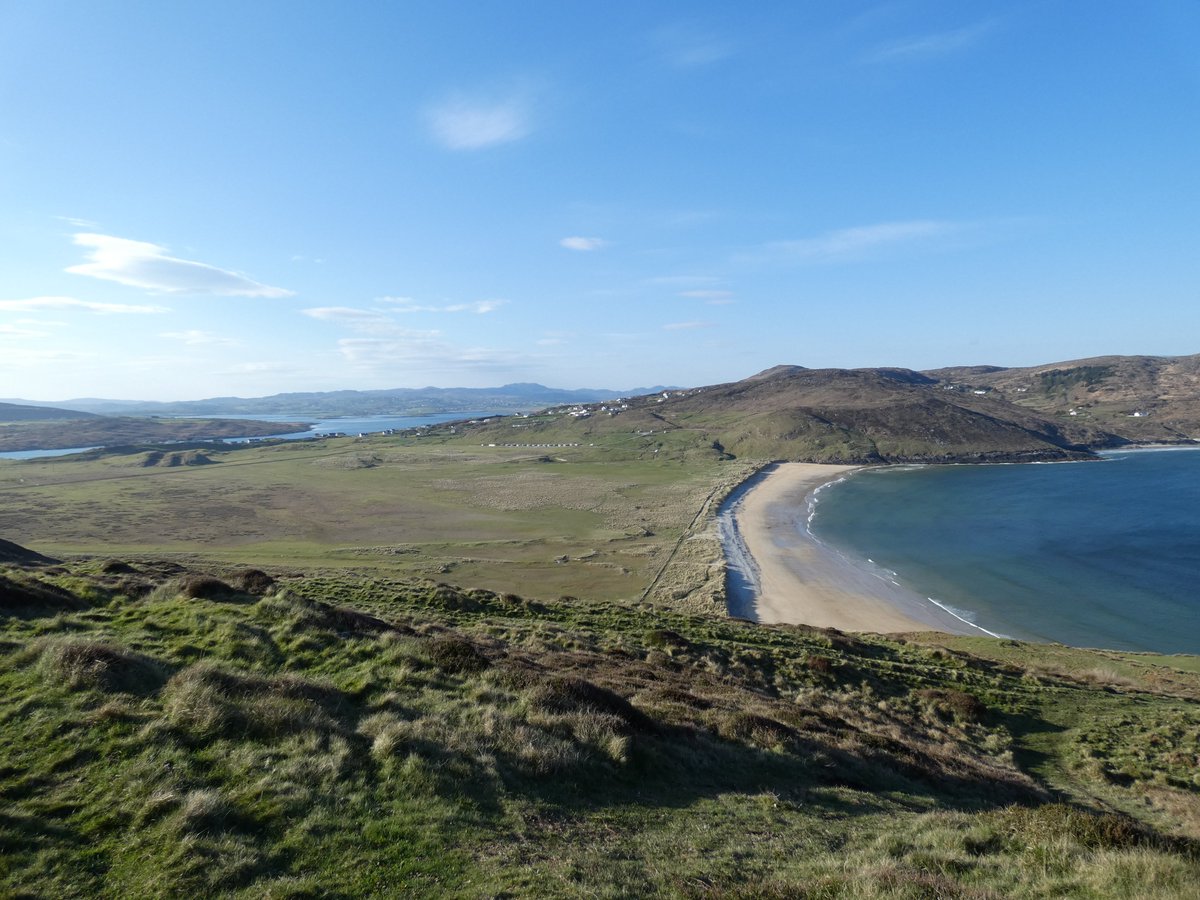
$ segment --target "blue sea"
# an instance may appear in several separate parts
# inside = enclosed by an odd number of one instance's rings
[[[810,526],[814,535],[848,555],[895,574],[898,582],[990,632],[1012,637],[1111,649],[1200,653],[1200,449],[1164,449],[1109,453],[1097,462],[977,466],[939,466],[867,469],[821,491]]]

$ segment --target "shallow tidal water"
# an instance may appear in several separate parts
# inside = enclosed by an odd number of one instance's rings
[[[1111,452],[1098,462],[1022,465],[912,467],[865,470],[820,492],[809,527],[819,539],[880,569],[881,573],[992,633],[1013,637],[1111,649],[1200,653],[1200,449]]]

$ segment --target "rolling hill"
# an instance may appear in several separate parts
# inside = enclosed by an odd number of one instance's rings
[[[812,370],[797,366],[778,366],[737,382],[635,398],[619,404],[605,403],[558,409],[516,425],[503,421],[489,423],[486,433],[508,440],[574,441],[618,430],[653,440],[659,450],[708,448],[724,455],[804,461],[853,463],[1026,461],[1087,458],[1091,448],[1121,443],[1121,437],[1072,421],[1060,422],[1035,410],[967,390],[951,389],[931,376],[904,369]]]
[[[1136,356],[1106,356],[1020,368],[1007,368],[988,366],[947,368],[924,373],[944,387],[962,391],[984,390],[991,396],[1070,424],[1070,430],[1079,427],[1100,429],[1135,442],[1188,442],[1200,438],[1200,355],[1172,357]]]
[[[92,418],[96,417],[93,413],[70,409],[0,402],[0,423],[17,422],[74,420]]]

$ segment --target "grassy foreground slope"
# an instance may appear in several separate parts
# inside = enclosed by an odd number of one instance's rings
[[[1044,897],[1189,897],[1200,880],[1200,678],[1196,658],[1104,653],[978,639],[888,639],[685,615],[656,606],[569,598],[545,602],[421,581],[334,572],[269,576],[257,570],[196,570],[147,558],[0,566],[0,893],[17,896],[319,896]]]

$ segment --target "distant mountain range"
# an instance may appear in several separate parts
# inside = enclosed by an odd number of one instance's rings
[[[591,402],[662,391],[664,386],[635,388],[625,391],[602,389],[557,389],[534,383],[513,383],[494,388],[401,388],[381,390],[283,393],[259,398],[220,397],[193,401],[160,402],[81,398],[58,402],[44,402],[15,399],[9,404],[0,404],[0,421],[6,421],[4,406],[15,404],[39,408],[63,409],[90,414],[123,415],[219,416],[224,415],[278,415],[323,417],[374,415],[416,415],[460,412],[524,412],[559,404]]]

